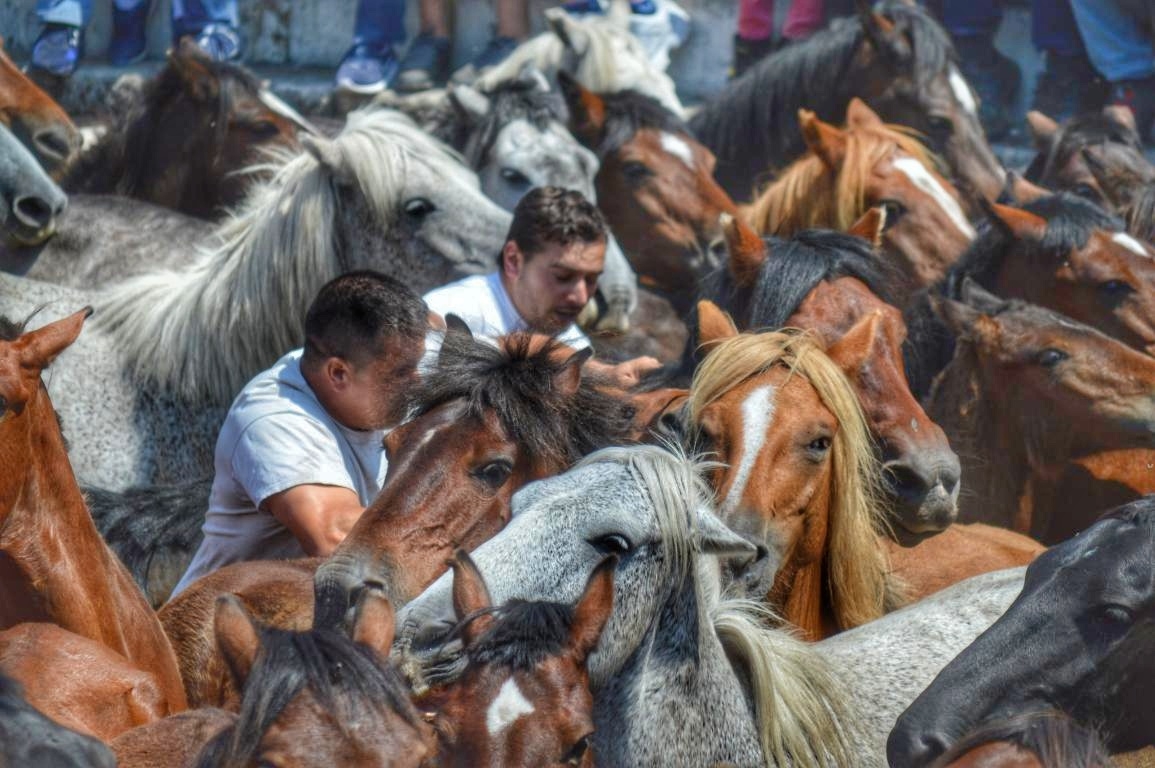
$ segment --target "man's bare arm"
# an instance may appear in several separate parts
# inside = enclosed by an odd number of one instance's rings
[[[291,531],[307,555],[325,557],[329,556],[344,539],[364,510],[356,493],[347,488],[323,485],[299,485],[266,498],[261,506]]]

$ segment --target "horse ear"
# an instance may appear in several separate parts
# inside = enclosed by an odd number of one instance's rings
[[[462,638],[466,647],[471,646],[494,622],[492,614],[482,612],[492,607],[492,601],[482,575],[474,562],[465,550],[459,548],[448,562],[453,574],[452,597],[454,609],[458,622],[474,617],[464,628]]]
[[[851,128],[879,128],[884,126],[882,119],[861,98],[855,97],[850,100],[847,110],[847,125]]]
[[[605,559],[595,568],[588,581],[582,596],[575,607],[574,616],[569,635],[569,647],[579,662],[584,662],[596,647],[605,626],[612,613],[614,598],[614,573],[619,560],[615,555]]]
[[[487,114],[490,108],[490,99],[472,86],[464,85],[454,85],[449,88],[448,97],[451,104],[468,122],[480,123]]]
[[[606,118],[605,103],[600,96],[585,88],[572,76],[563,70],[558,72],[557,76],[560,89],[569,109],[571,128],[577,138],[588,146],[597,144],[604,132]]]
[[[898,62],[906,62],[912,55],[912,49],[909,41],[892,20],[881,14],[874,12],[868,0],[855,0],[856,10],[866,38],[880,55]]]
[[[545,11],[546,21],[549,28],[560,40],[564,46],[578,56],[584,55],[590,46],[589,32],[582,27],[581,23],[573,18],[561,8],[550,8]]]
[[[710,300],[700,300],[697,305],[699,346],[708,352],[714,347],[726,340],[737,336],[739,332],[731,318]]]
[[[759,548],[727,527],[713,512],[706,509],[699,510],[695,535],[696,549],[703,554],[713,555],[726,560],[752,560],[759,556]]]
[[[516,82],[520,83],[527,86],[532,86],[533,89],[540,92],[550,92],[552,89],[548,79],[534,61],[526,61],[521,66],[516,77]]]
[[[981,285],[970,277],[965,277],[961,287],[961,295],[962,301],[971,307],[987,315],[993,315],[999,313],[1007,307],[1009,302],[984,289]]]
[[[1032,110],[1026,114],[1028,127],[1037,150],[1043,152],[1048,151],[1059,130],[1059,126],[1057,122],[1040,111]]]
[[[854,379],[863,368],[879,336],[878,327],[883,319],[882,310],[875,310],[859,319],[843,336],[827,348],[826,354],[848,378]]]
[[[1139,133],[1134,113],[1130,108],[1119,104],[1114,104],[1103,107],[1102,114],[1109,119],[1127,128],[1137,135]]]
[[[973,341],[977,341],[994,336],[998,331],[998,322],[984,311],[964,302],[959,302],[936,296],[931,296],[930,301],[932,309],[939,318],[958,338]]]
[[[395,612],[390,601],[380,589],[368,588],[363,590],[356,608],[351,635],[353,641],[373,649],[384,658],[388,658],[395,634]]]
[[[554,387],[565,397],[571,397],[576,394],[580,386],[582,371],[582,367],[593,355],[593,349],[588,347],[573,353],[565,363],[563,369],[554,376]]]
[[[212,59],[194,42],[190,35],[181,39],[175,48],[170,50],[168,56],[169,65],[179,76],[187,91],[199,101],[215,101],[220,95],[220,82],[214,68]]]
[[[767,256],[766,245],[760,236],[741,217],[736,217],[724,212],[720,217],[720,224],[724,233],[728,255],[728,268],[737,286],[742,287],[750,287],[756,282],[758,275]]]
[[[848,233],[863,239],[871,243],[872,247],[877,248],[881,246],[882,237],[886,224],[886,215],[884,207],[879,206],[868,209],[849,229]]]
[[[24,333],[13,345],[18,354],[18,358],[22,367],[35,370],[37,374],[52,363],[58,355],[74,342],[81,332],[85,320],[93,313],[93,308],[89,306],[73,314],[30,332]]]
[[[1047,228],[1047,220],[1022,209],[990,202],[986,207],[988,216],[993,224],[1016,238],[1040,240],[1045,236]]]
[[[299,135],[300,143],[305,151],[312,155],[319,165],[327,171],[335,181],[341,184],[350,185],[354,182],[354,177],[347,164],[343,155],[332,140],[324,137],[307,134]]]
[[[845,158],[847,142],[846,133],[840,129],[818,119],[814,112],[800,108],[798,115],[800,128],[807,147],[831,169],[836,170],[841,167]]]
[[[1049,191],[1029,181],[1019,174],[1008,170],[1007,189],[1017,205],[1027,205],[1051,194]],[[1083,149],[1084,156],[1088,150]]]
[[[214,630],[218,648],[239,688],[243,687],[251,672],[260,648],[259,632],[256,623],[238,597],[232,594],[218,596],[216,603],[214,621]]]

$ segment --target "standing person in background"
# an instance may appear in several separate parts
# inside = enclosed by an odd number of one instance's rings
[[[773,34],[774,26],[774,0],[739,0],[738,30],[735,37],[731,77],[736,78],[775,49]],[[805,39],[823,27],[825,22],[825,0],[792,0],[782,32],[783,41],[790,42]]]
[[[686,11],[673,0],[630,0],[629,32],[639,41],[653,64],[663,71],[668,67],[670,51],[680,46],[689,37],[690,19]],[[610,0],[570,0],[562,5],[567,13],[577,18],[593,15],[604,15],[609,11]]]
[[[1155,116],[1155,4],[1149,0],[1071,0],[1076,20],[1093,64],[1111,86],[1110,102],[1129,107],[1135,116],[1140,136],[1145,141],[1149,139]]]

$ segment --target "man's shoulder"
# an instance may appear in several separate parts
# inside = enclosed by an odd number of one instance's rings
[[[492,292],[489,275],[473,275],[434,289],[426,293],[423,298],[429,308],[440,312],[438,306],[445,307],[447,311],[451,311],[455,308],[445,304],[464,297],[492,296]]]

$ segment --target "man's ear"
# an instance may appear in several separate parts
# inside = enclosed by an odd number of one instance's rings
[[[523,254],[515,241],[510,240],[503,246],[501,264],[503,274],[511,278],[518,277],[524,264]]]

